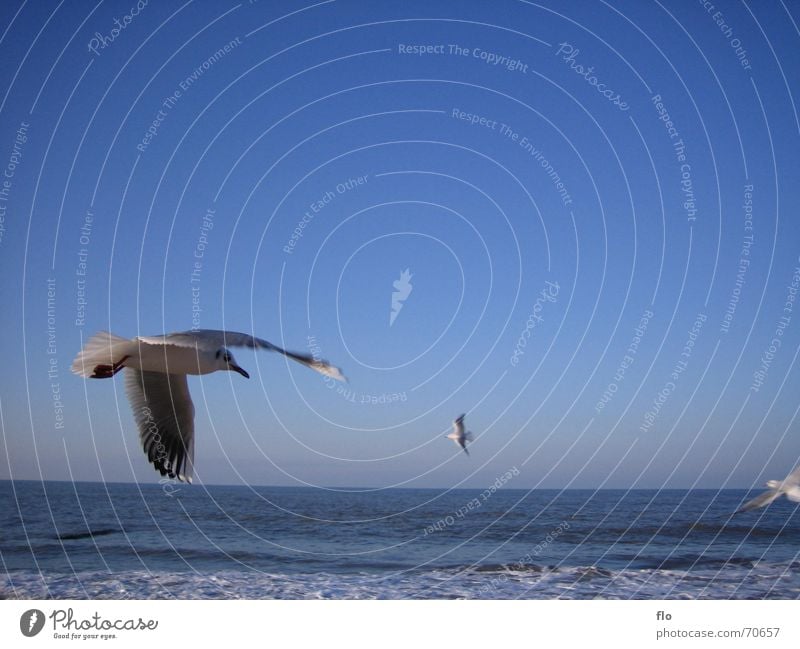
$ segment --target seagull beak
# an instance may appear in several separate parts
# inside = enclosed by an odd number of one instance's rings
[[[237,365],[232,363],[230,364],[229,365],[229,369],[238,373],[248,379],[250,378],[248,373],[243,369]]]

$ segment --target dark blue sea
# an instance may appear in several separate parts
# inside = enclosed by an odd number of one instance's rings
[[[361,491],[266,487],[88,483],[0,481],[0,598],[263,598],[588,599],[710,598],[715,599],[796,599],[800,594],[800,516],[796,505],[783,499],[763,510],[733,515],[744,499],[758,492],[703,490],[498,490],[492,494],[479,490],[400,489]]]

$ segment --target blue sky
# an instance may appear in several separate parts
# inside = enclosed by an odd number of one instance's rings
[[[3,89],[0,107],[0,194],[4,369],[0,376],[3,453],[0,478],[156,481],[141,451],[121,380],[86,382],[68,371],[84,340],[101,328],[129,337],[201,327],[246,331],[298,351],[319,353],[344,369],[351,382],[336,387],[277,356],[238,350],[237,359],[253,378],[218,373],[189,380],[196,407],[196,478],[202,482],[353,487],[483,487],[516,465],[515,487],[743,487],[786,475],[800,460],[798,421],[800,306],[792,300],[800,282],[798,207],[797,8],[781,3],[504,2],[136,3],[132,0],[88,5],[6,2],[0,12]],[[443,436],[461,411],[477,437],[469,459]],[[408,268],[411,287],[390,324],[396,280]]]

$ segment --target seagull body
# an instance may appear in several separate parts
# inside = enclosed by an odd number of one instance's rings
[[[800,467],[798,467],[782,481],[774,480],[770,480],[765,484],[770,489],[744,504],[736,513],[748,511],[762,507],[771,503],[782,495],[786,495],[789,500],[796,502],[800,502]]]
[[[107,332],[101,332],[92,337],[76,357],[71,368],[73,372],[85,378],[110,378],[124,368],[126,390],[140,434],[140,439],[148,459],[161,474],[187,482],[192,481],[194,448],[194,408],[185,375],[201,375],[219,371],[234,371],[249,379],[249,374],[237,364],[227,346],[235,346],[274,351],[337,380],[345,380],[339,369],[311,356],[286,351],[262,339],[242,333],[211,330],[198,330],[150,337],[123,338]]]
[[[445,437],[453,440],[455,444],[461,447],[469,457],[469,453],[466,447],[466,443],[473,440],[473,434],[465,429],[463,421],[466,414],[463,414],[453,421],[453,431]]]

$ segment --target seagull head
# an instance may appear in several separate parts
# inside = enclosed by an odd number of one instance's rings
[[[221,370],[234,371],[249,379],[249,375],[246,371],[236,364],[236,362],[231,352],[224,347],[223,347],[216,351],[217,368]]]
[[[769,480],[766,484],[767,487],[774,490],[780,488],[781,484],[781,481],[775,480]]]

